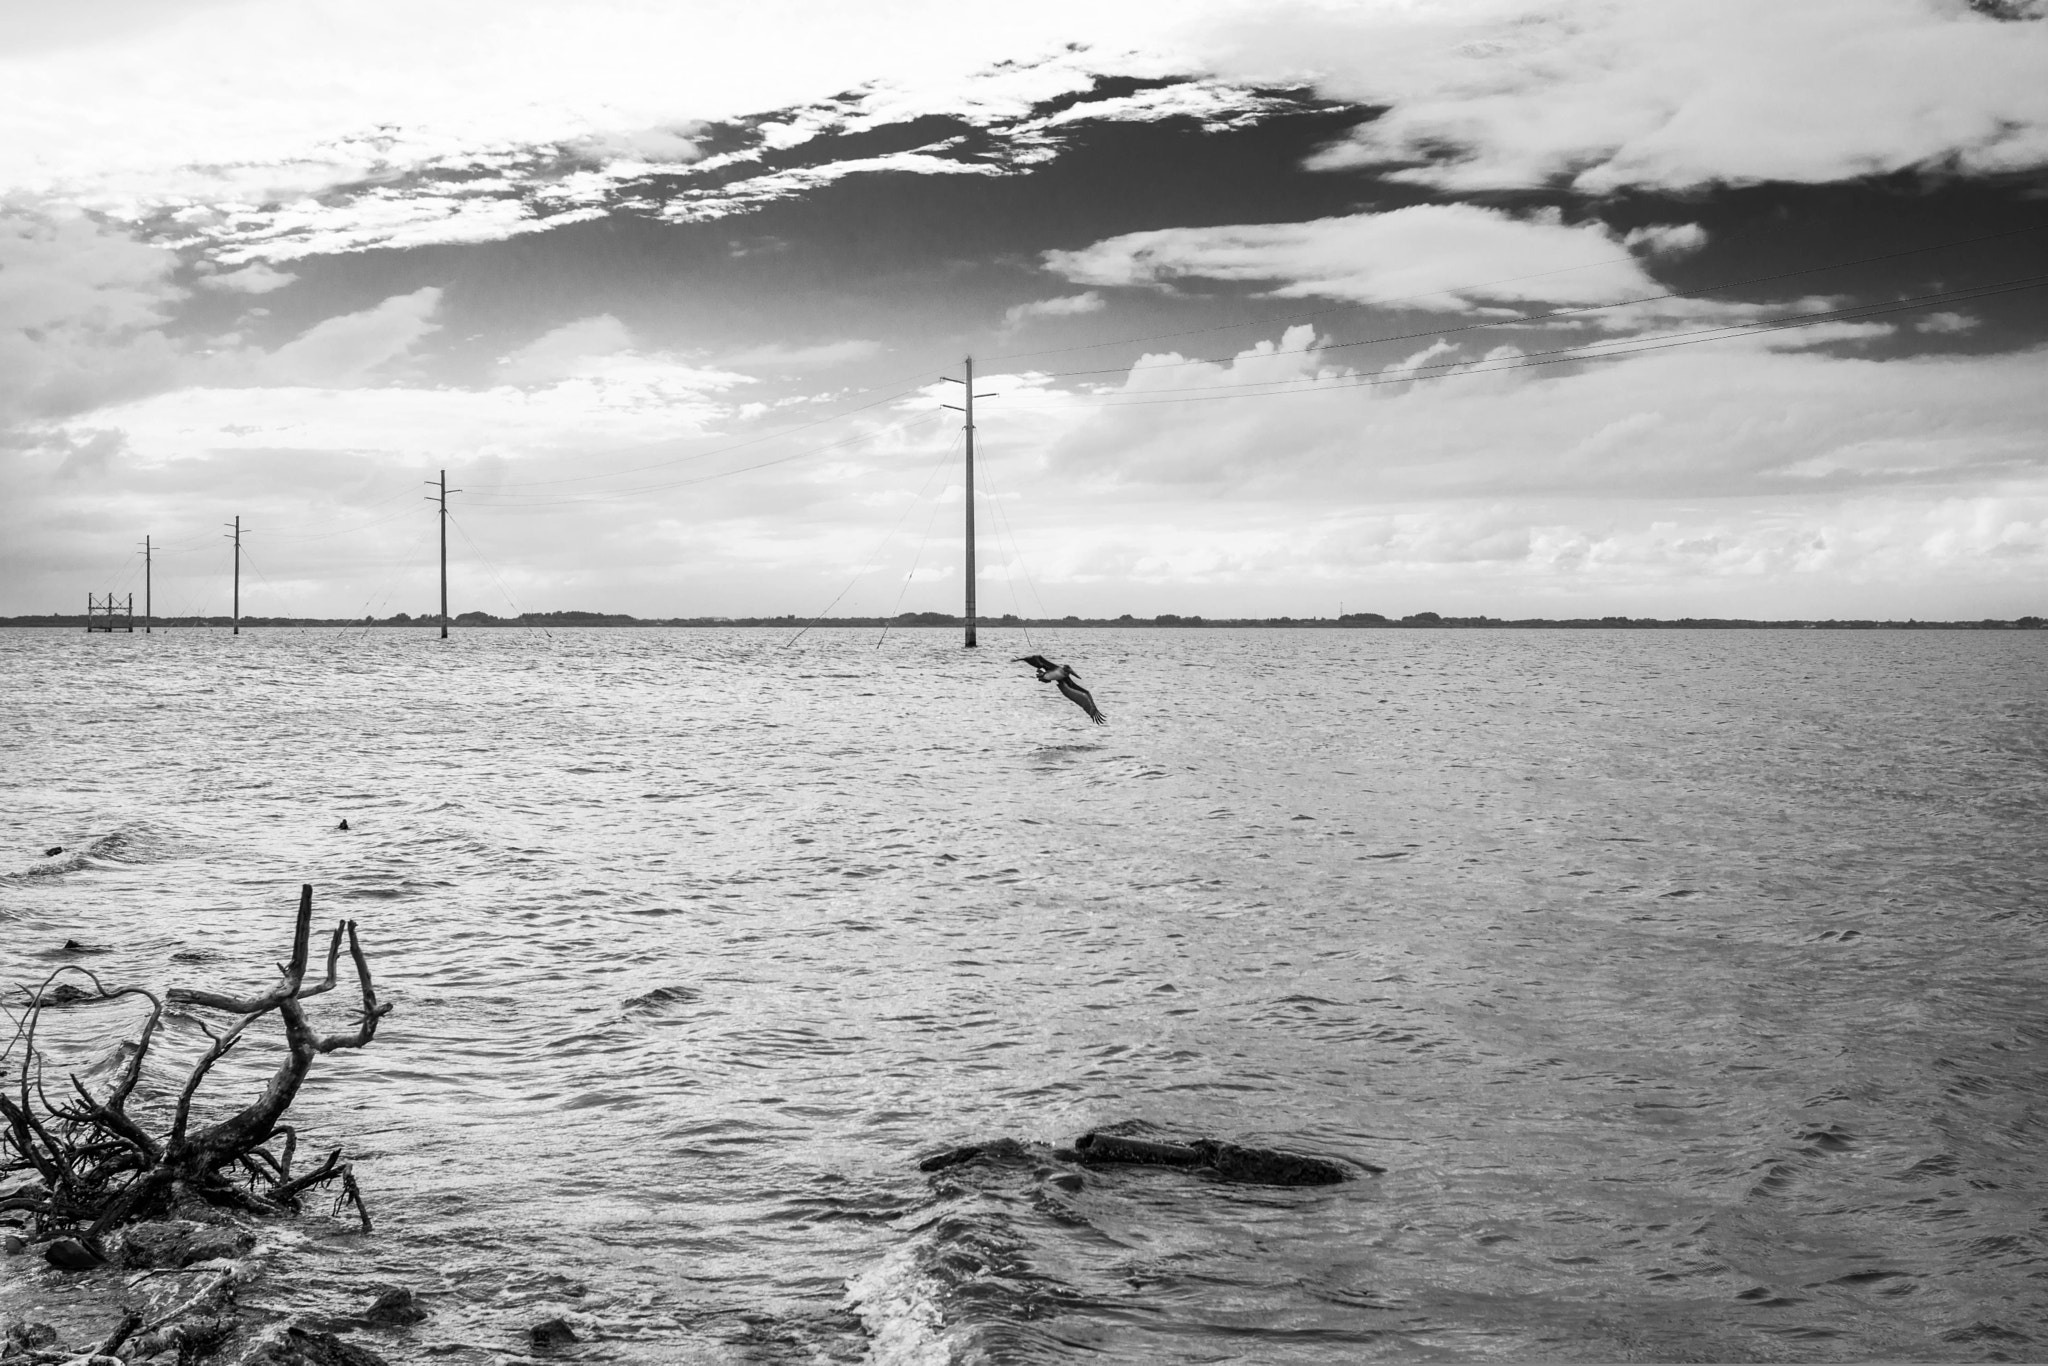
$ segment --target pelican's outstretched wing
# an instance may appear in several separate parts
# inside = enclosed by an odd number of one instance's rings
[[[1070,677],[1059,680],[1058,685],[1059,691],[1066,697],[1084,710],[1097,725],[1108,725],[1108,719],[1099,709],[1088,689],[1082,686]]]
[[[1056,667],[1053,662],[1042,655],[1033,654],[1027,656],[1015,658],[1012,662],[1024,662],[1039,670],[1049,670]]]

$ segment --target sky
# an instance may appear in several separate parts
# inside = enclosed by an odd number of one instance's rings
[[[160,615],[227,614],[239,517],[244,614],[354,618],[437,611],[435,481],[447,473],[450,612],[610,611],[648,617],[961,611],[965,486],[960,382],[974,363],[979,610],[985,615],[1409,615],[1998,619],[2048,613],[2048,14],[2041,0],[1301,0],[1051,1],[1009,10],[811,0],[79,0],[0,14],[0,615],[82,610],[87,593],[132,592]]]

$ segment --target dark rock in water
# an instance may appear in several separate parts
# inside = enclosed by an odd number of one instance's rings
[[[533,1349],[538,1352],[550,1352],[580,1341],[572,1326],[557,1316],[535,1325],[530,1329],[530,1338]]]
[[[1150,1127],[1133,1122],[1083,1134],[1069,1147],[1047,1149],[1004,1138],[945,1150],[920,1159],[919,1170],[931,1174],[979,1162],[1007,1165],[1041,1164],[1048,1155],[1053,1161],[1089,1167],[1128,1165],[1178,1168],[1205,1173],[1222,1180],[1271,1186],[1314,1186],[1336,1184],[1352,1179],[1359,1171],[1377,1175],[1386,1169],[1367,1162],[1344,1162],[1285,1151],[1246,1147],[1206,1138],[1166,1141],[1127,1132]],[[1080,1188],[1079,1176],[1069,1173],[1049,1180],[1067,1191]]]
[[[1115,1163],[1193,1167],[1207,1164],[1203,1155],[1195,1146],[1158,1142],[1092,1131],[1076,1140],[1072,1147],[1083,1163]]]
[[[44,1006],[59,1007],[74,1004],[82,1001],[96,999],[95,995],[70,982],[59,982],[41,992],[40,1001]]]
[[[45,1246],[44,1253],[46,1262],[59,1269],[74,1272],[90,1271],[104,1264],[106,1258],[86,1243],[78,1239],[61,1238],[52,1241]]]
[[[983,1150],[981,1145],[965,1145],[924,1158],[919,1163],[919,1170],[928,1174],[969,1162],[980,1156]]]
[[[47,848],[44,852],[44,857],[54,857],[64,852],[64,846],[52,846]]]
[[[26,1250],[28,1245],[25,1240],[15,1234],[10,1233],[0,1238],[0,1249],[4,1249],[6,1255],[17,1255]]]
[[[242,1358],[242,1366],[387,1366],[386,1360],[376,1353],[349,1343],[331,1333],[309,1331],[296,1325],[286,1328],[282,1336],[264,1344],[254,1353]]]
[[[1288,1186],[1309,1186],[1335,1184],[1350,1179],[1350,1173],[1343,1165],[1324,1159],[1282,1151],[1248,1148],[1212,1140],[1196,1140],[1191,1146],[1205,1157],[1206,1164],[1226,1179],[1257,1184]],[[1360,1162],[1361,1169],[1373,1174],[1383,1173],[1386,1168]]]
[[[1098,1131],[1082,1135],[1072,1146],[1077,1159],[1085,1165],[1112,1164],[1156,1165],[1210,1170],[1223,1179],[1250,1184],[1285,1186],[1311,1186],[1337,1184],[1352,1178],[1352,1168],[1332,1160],[1283,1151],[1245,1147],[1205,1138],[1172,1144],[1125,1135]],[[1367,1163],[1357,1163],[1358,1168],[1377,1175],[1386,1169]]]
[[[375,1326],[394,1327],[406,1326],[419,1322],[427,1317],[426,1311],[420,1307],[417,1297],[410,1289],[399,1287],[386,1290],[365,1310],[361,1317],[366,1322]]]
[[[1023,1144],[1014,1139],[1002,1138],[982,1144],[966,1145],[935,1154],[920,1161],[918,1170],[928,1173],[940,1171],[984,1158],[1002,1161],[1028,1160],[1032,1156]]]
[[[349,822],[344,817],[340,822],[337,828],[338,831],[346,832],[351,830]]]

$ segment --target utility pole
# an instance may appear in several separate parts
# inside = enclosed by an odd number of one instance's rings
[[[146,535],[145,540],[145,633],[153,633],[152,622],[153,618],[151,588],[151,543],[150,536]]]
[[[240,520],[238,514],[233,522],[234,564],[232,620],[233,624],[233,634],[239,635],[239,574],[240,552]]]
[[[441,639],[448,639],[447,548],[446,532],[448,516],[446,498],[448,493],[463,491],[459,489],[451,490],[446,486],[446,474],[443,468],[438,481],[425,481],[431,486],[438,486],[440,549],[439,564],[440,604],[439,619]]]
[[[964,359],[965,381],[943,377],[947,382],[962,383],[965,397],[964,405],[941,405],[964,412],[965,489],[965,648],[977,648],[975,499],[974,482],[974,435],[973,402],[976,397],[992,397],[996,395],[976,395],[973,388],[974,380],[972,358]]]

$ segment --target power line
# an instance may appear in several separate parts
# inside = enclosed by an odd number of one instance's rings
[[[892,402],[917,392],[917,387],[901,388],[907,379],[858,391],[857,397],[886,387],[898,390],[882,398],[790,428],[720,447],[642,466],[590,475],[568,476],[561,479],[504,483],[497,485],[499,489],[539,488],[618,477],[705,459],[785,438]],[[647,448],[664,442],[648,442],[596,454],[603,455]]]
[[[881,539],[867,561],[824,609],[784,643],[785,647],[794,645],[803,635],[828,616],[831,611],[876,565],[890,542],[901,529],[910,514],[923,499],[925,491],[940,468],[948,462],[958,442],[943,447],[938,457],[928,469],[915,497],[907,503],[896,523]]]
[[[505,598],[507,603],[513,610],[515,617],[524,617],[524,612],[498,573],[490,558],[469,534],[458,519],[451,512],[446,514],[449,522],[455,526],[458,532],[477,555]]]
[[[944,416],[936,409],[898,423],[820,446],[806,449],[757,463],[683,480],[594,493],[587,496],[548,499],[543,497],[531,502],[495,504],[472,502],[473,507],[506,510],[603,503],[621,498],[688,487],[770,467],[894,434],[907,432]],[[471,496],[497,497],[494,491],[480,490]]]

